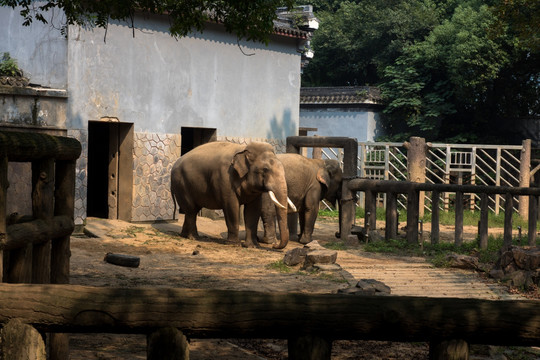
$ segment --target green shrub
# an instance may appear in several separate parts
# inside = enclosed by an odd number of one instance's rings
[[[23,76],[23,72],[19,68],[16,59],[11,58],[10,54],[8,52],[4,52],[2,57],[0,61],[0,76]]]

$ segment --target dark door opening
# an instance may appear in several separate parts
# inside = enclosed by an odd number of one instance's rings
[[[213,141],[217,140],[217,129],[208,128],[182,127],[181,130],[181,155],[183,155],[189,151],[200,145]]]
[[[128,123],[97,121],[89,121],[88,128],[88,157],[87,216],[112,219],[131,220],[133,177],[133,123]]]

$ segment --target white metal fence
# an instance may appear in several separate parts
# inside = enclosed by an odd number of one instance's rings
[[[515,187],[519,186],[520,161],[520,154],[523,149],[522,145],[503,145],[453,144],[434,143],[427,149],[426,160],[426,183],[456,184],[473,184],[493,186],[504,186]],[[358,177],[383,180],[407,180],[407,152],[403,143],[387,142],[358,142]],[[497,214],[504,208],[504,197],[496,194],[489,197],[489,209]],[[328,149],[322,149],[322,159],[328,158],[341,160],[343,156],[342,149]],[[440,202],[442,210],[448,210],[453,207],[453,195],[446,193],[442,193]],[[469,210],[479,209],[479,197],[474,194],[466,194]],[[427,193],[425,198],[424,207],[428,212],[431,208],[431,194]],[[398,207],[406,208],[406,197],[402,194],[398,199]],[[515,210],[517,210],[520,198],[514,197]],[[363,194],[360,194],[360,205],[363,206]],[[383,194],[378,201],[384,203],[385,199]]]

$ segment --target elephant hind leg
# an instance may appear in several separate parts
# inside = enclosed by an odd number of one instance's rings
[[[184,221],[182,228],[182,230],[180,236],[193,240],[198,238],[198,234],[196,222],[197,217],[197,213],[198,211],[194,212],[190,212],[185,214]]]

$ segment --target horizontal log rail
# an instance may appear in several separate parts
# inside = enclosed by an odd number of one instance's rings
[[[55,216],[49,221],[39,219],[7,226],[7,237],[4,237],[2,242],[0,242],[0,250],[12,250],[20,248],[30,244],[37,244],[54,239],[71,235],[74,229],[74,220],[69,216]]]
[[[159,288],[118,288],[58,285],[0,284],[0,323],[5,324],[12,319],[19,319],[41,331],[56,332],[150,333],[158,328],[171,327],[180,329],[186,336],[194,338],[229,338],[238,337],[261,338],[295,338],[304,334],[330,339],[368,339],[406,342],[425,341],[438,341],[442,339],[461,339],[473,344],[487,344],[527,346],[540,345],[540,302],[532,300],[502,301],[471,299],[388,296],[360,296],[332,294],[268,293],[241,291]]]
[[[366,215],[365,222],[367,228],[376,229],[376,204],[372,199],[376,199],[377,193],[387,193],[385,238],[388,240],[397,236],[397,217],[396,194],[407,194],[407,240],[410,245],[418,242],[419,231],[418,230],[420,201],[419,194],[424,191],[429,191],[433,193],[431,229],[431,241],[434,245],[439,241],[439,197],[441,193],[452,192],[456,194],[455,220],[455,245],[460,246],[463,242],[463,194],[470,193],[480,194],[481,201],[480,205],[479,240],[480,248],[486,249],[488,236],[488,209],[487,194],[505,194],[504,247],[508,248],[512,243],[512,227],[513,195],[529,196],[528,209],[528,243],[531,247],[536,245],[536,234],[540,188],[530,187],[517,187],[470,185],[440,184],[421,183],[402,181],[363,179],[350,177],[344,180],[344,184],[351,192],[362,191],[366,193],[365,208]]]
[[[540,196],[540,188],[526,187],[514,187],[496,186],[474,185],[440,184],[419,183],[404,181],[383,180],[361,179],[351,179],[348,185],[351,190],[360,191],[390,192],[406,194],[411,191],[428,191],[451,192],[472,193],[501,194],[522,195],[529,195]]]
[[[58,160],[75,160],[80,156],[82,149],[80,142],[72,138],[56,136],[45,134],[29,132],[0,131],[0,154],[5,154],[10,161],[23,162],[35,161],[40,159],[51,158]]]

